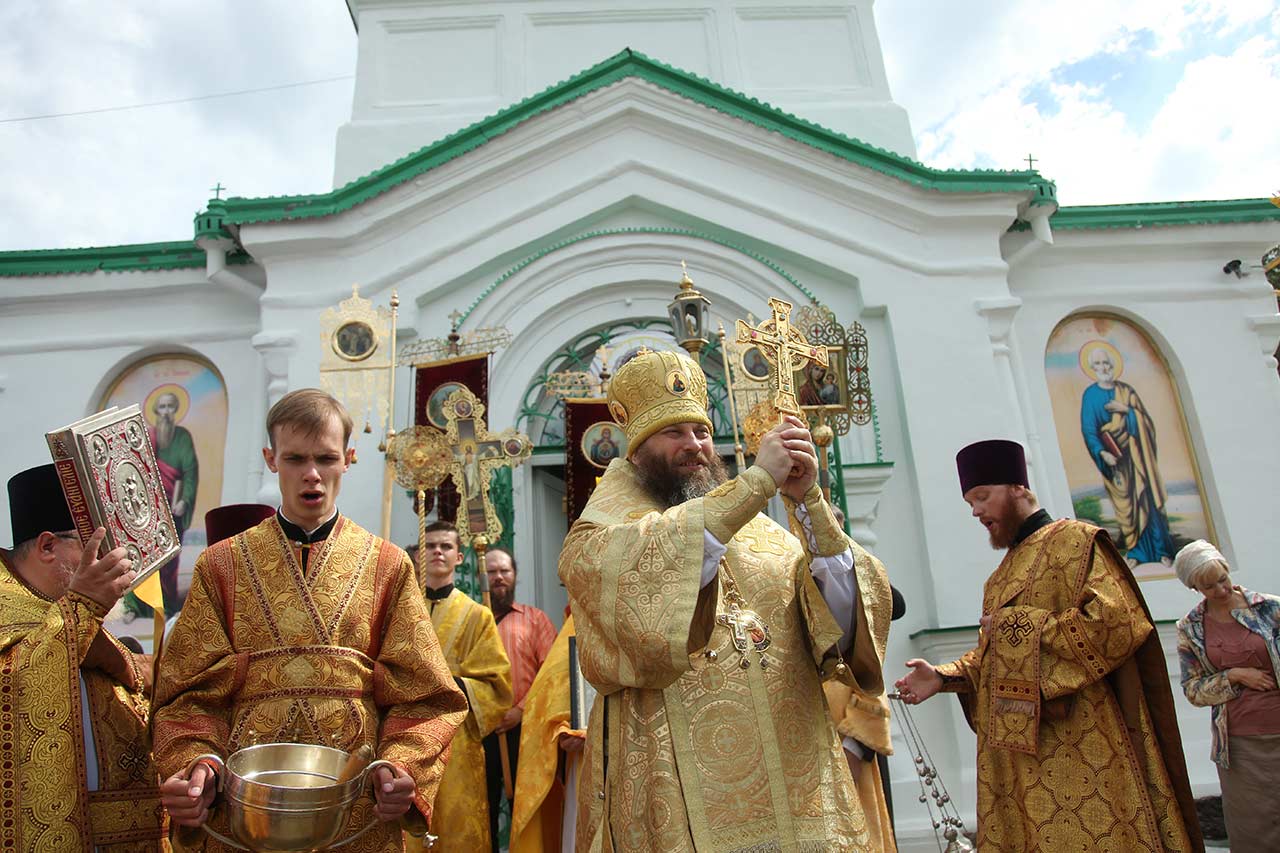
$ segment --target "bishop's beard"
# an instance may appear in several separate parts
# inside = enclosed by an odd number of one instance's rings
[[[713,453],[708,456],[699,451],[682,453],[673,459],[667,460],[648,455],[642,446],[632,460],[637,466],[641,483],[651,496],[666,509],[703,496],[728,479],[728,472],[721,458]],[[676,466],[695,460],[703,461],[705,466],[690,474],[681,473]]]

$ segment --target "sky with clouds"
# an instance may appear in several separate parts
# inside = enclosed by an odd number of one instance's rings
[[[0,251],[189,239],[191,218],[218,180],[237,195],[256,196],[324,191],[332,185],[335,132],[350,116],[357,35],[342,0],[164,0],[6,0],[0,10]],[[1042,173],[1058,182],[1060,202],[1067,205],[1265,196],[1280,189],[1280,143],[1275,121],[1280,97],[1280,1],[1261,0],[879,0],[875,9],[891,90],[910,115],[921,161],[943,168],[1019,168],[1030,152]],[[31,121],[9,119],[203,95],[341,77],[311,86],[135,110]]]

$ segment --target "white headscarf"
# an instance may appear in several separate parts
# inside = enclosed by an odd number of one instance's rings
[[[1210,543],[1204,540],[1195,540],[1180,549],[1174,559],[1173,567],[1180,581],[1189,588],[1193,587],[1192,578],[1198,569],[1211,562],[1216,561],[1222,562],[1224,567],[1228,564],[1220,551]]]

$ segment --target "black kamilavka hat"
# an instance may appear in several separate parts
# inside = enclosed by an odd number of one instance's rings
[[[42,532],[60,532],[73,530],[75,526],[54,465],[50,463],[25,470],[9,479],[7,486],[14,546],[36,537]]]

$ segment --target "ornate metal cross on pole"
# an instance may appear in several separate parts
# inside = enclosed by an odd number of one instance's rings
[[[504,528],[489,498],[489,481],[494,470],[499,467],[514,467],[528,460],[532,453],[532,444],[528,437],[511,428],[498,433],[489,433],[483,418],[485,407],[471,391],[464,387],[453,392],[445,400],[443,410],[447,423],[445,438],[451,454],[451,471],[461,499],[458,522],[459,535],[463,543],[470,545],[476,553],[480,585],[485,605],[489,606],[489,592],[483,563],[486,547],[501,536]]]
[[[768,303],[774,315],[755,328],[740,320],[736,320],[737,343],[749,343],[755,345],[770,365],[775,393],[773,403],[779,413],[802,417],[802,411],[796,397],[794,383],[794,374],[812,361],[826,368],[829,362],[827,348],[823,345],[810,345],[800,331],[791,326],[789,320],[792,304],[772,297]]]

